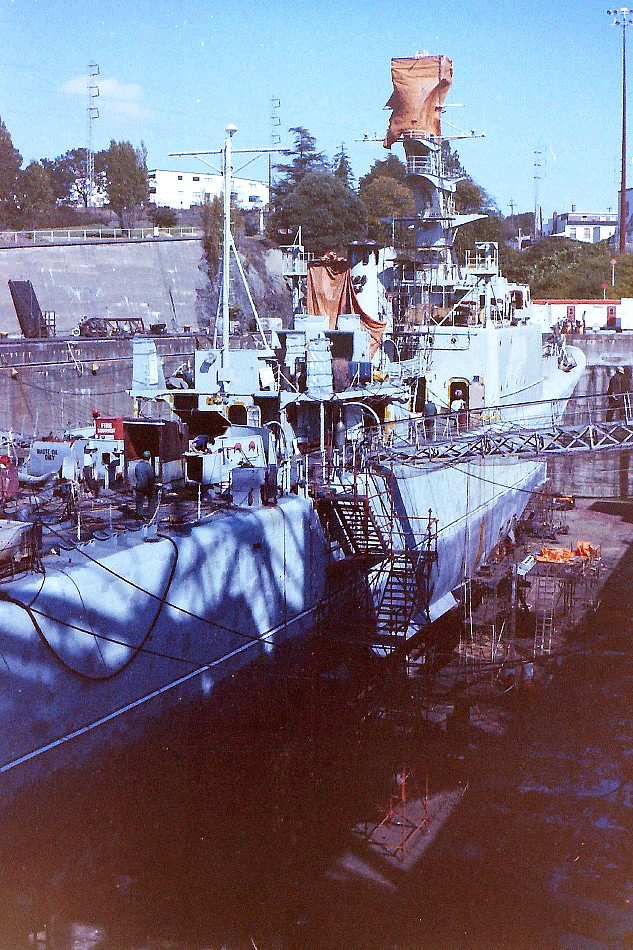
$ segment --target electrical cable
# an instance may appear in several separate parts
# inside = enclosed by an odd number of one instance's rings
[[[149,652],[153,655],[198,665],[178,657],[173,657],[154,651],[147,651],[144,646],[156,625],[166,601],[166,597],[174,576],[178,560],[178,548],[171,538],[167,538],[174,548],[175,554],[163,594],[159,597],[155,595],[159,602],[157,610],[139,644],[132,645],[125,641],[99,634],[52,616],[33,606],[43,587],[43,580],[38,592],[28,605],[0,588],[0,599],[11,603],[25,610],[29,616],[38,635],[57,661],[68,671],[86,680],[100,682],[109,680],[120,674],[136,657],[141,652]],[[89,674],[76,669],[61,656],[49,642],[34,614],[66,627],[91,636],[97,641],[104,641],[123,646],[131,651],[129,657],[116,669],[103,674]],[[65,571],[60,571],[75,585],[85,612],[85,605],[77,584]],[[103,655],[98,645],[99,653],[103,661]]]
[[[189,618],[200,622],[211,628],[239,637],[253,644],[273,643],[270,638],[278,628],[279,624],[258,636],[254,636],[207,618],[172,602],[161,596],[153,593],[125,577],[91,555],[82,546],[74,546],[74,550],[118,580],[124,583],[148,597],[160,601],[161,605],[174,610]],[[47,617],[70,628],[92,635],[92,633],[58,618]],[[176,547],[174,540],[167,535],[159,533],[158,537],[168,541]],[[62,537],[59,533],[47,525],[48,530],[58,538]],[[308,613],[316,610],[321,605],[316,603],[313,607],[308,609]],[[292,619],[297,619],[302,615],[298,614]],[[44,612],[42,616],[48,616]]]
[[[27,387],[51,396],[58,396],[71,397],[81,399],[98,396],[106,396],[127,394],[128,390],[124,389],[112,391],[97,392],[93,391],[85,392],[55,390],[51,390],[45,387],[39,386],[38,384],[25,380],[20,376],[20,381],[23,388]],[[29,409],[28,402],[25,395],[25,400]]]

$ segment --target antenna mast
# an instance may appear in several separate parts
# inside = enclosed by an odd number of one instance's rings
[[[281,123],[281,119],[278,113],[280,109],[280,100],[277,96],[272,96],[270,102],[270,146],[275,149],[280,145],[281,139],[279,131]],[[272,190],[272,153],[269,156],[269,198]]]
[[[613,25],[622,27],[622,121],[621,144],[621,179],[619,201],[619,238],[618,245],[620,254],[626,253],[626,226],[627,212],[626,189],[626,166],[627,146],[626,142],[627,124],[626,51],[626,28],[633,24],[633,11],[625,7],[607,11],[607,14],[614,18]]]
[[[99,111],[97,107],[93,105],[93,100],[99,97],[99,87],[94,81],[99,74],[99,66],[95,63],[89,63],[87,69],[87,113],[88,133],[86,163],[86,207],[92,207],[94,202],[94,161],[92,127],[94,120],[99,119]]]

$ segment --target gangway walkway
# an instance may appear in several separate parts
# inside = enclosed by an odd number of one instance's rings
[[[633,449],[633,413],[630,392],[618,396],[618,406],[608,406],[606,396],[574,397],[572,406],[564,410],[556,400],[505,407],[495,407],[435,417],[432,432],[423,418],[389,423],[374,444],[374,452],[384,461],[460,462],[493,456],[529,459],[552,453],[563,454],[592,451]]]

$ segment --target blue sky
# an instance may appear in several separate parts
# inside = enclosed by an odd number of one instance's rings
[[[445,118],[463,130],[485,132],[486,138],[454,143],[468,172],[491,194],[504,214],[535,208],[535,160],[539,163],[538,199],[545,215],[570,209],[572,203],[587,211],[616,210],[619,181],[621,102],[621,32],[606,14],[607,5],[587,0],[572,0],[564,5],[545,0],[487,0],[150,0],[1,0],[0,41],[4,52],[0,69],[0,114],[24,160],[50,158],[87,143],[86,76],[88,62],[99,64],[99,118],[93,125],[94,150],[106,147],[111,138],[146,144],[149,168],[205,168],[193,159],[169,159],[169,152],[220,148],[227,123],[238,126],[234,147],[270,146],[271,97],[278,97],[283,145],[291,144],[288,128],[302,124],[317,138],[317,146],[331,157],[344,142],[357,178],[387,154],[379,142],[362,143],[364,134],[383,136],[390,114],[382,109],[391,92],[390,59],[424,50],[453,59],[454,82],[447,101],[464,105],[449,109]],[[267,161],[257,160],[243,175],[267,180]],[[626,37],[633,58],[633,28]],[[628,182],[633,185],[633,165],[629,159]]]

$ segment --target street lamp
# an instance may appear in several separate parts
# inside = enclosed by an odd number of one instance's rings
[[[607,14],[614,18],[613,25],[622,27],[622,145],[619,220],[619,253],[624,254],[626,250],[626,26],[633,24],[633,16],[632,11],[624,7],[617,10],[608,10]]]

